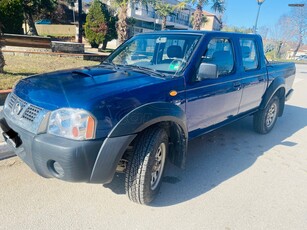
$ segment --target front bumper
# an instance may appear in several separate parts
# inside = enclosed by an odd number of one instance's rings
[[[63,138],[48,134],[34,134],[23,129],[16,125],[8,119],[5,118],[3,112],[0,112],[0,124],[3,131],[6,142],[14,148],[14,152],[35,172],[40,175],[47,178],[55,177],[65,181],[78,182],[90,182],[92,171],[99,151],[104,140],[76,141]]]

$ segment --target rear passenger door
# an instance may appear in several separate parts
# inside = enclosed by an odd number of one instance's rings
[[[240,104],[239,113],[246,112],[251,110],[259,106],[261,102],[262,97],[265,91],[267,74],[266,66],[261,61],[261,56],[262,52],[259,48],[263,46],[257,42],[260,41],[250,37],[243,37],[239,39],[240,46],[241,74],[241,82],[243,91],[242,92],[242,99]]]
[[[221,38],[211,37],[207,45],[203,49],[202,62],[218,65],[218,77],[213,79],[208,79],[196,80],[187,84],[187,104],[186,109],[189,133],[189,136],[192,138],[201,134],[206,131],[206,129],[230,118],[236,115],[238,111],[242,92],[241,90],[240,77],[236,73],[237,66],[236,65],[236,54],[234,50],[234,44],[230,38]]]

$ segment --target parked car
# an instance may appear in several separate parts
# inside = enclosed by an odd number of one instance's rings
[[[97,66],[77,69],[60,71],[33,76],[19,81],[6,100],[4,108],[0,115],[0,122],[6,142],[13,146],[15,153],[37,173],[46,178],[57,178],[65,181],[110,184],[116,171],[124,172],[126,177],[125,182],[126,193],[132,201],[142,204],[149,204],[158,193],[162,180],[166,159],[182,169],[186,162],[188,141],[246,116],[253,115],[255,132],[266,134],[272,130],[278,117],[282,116],[285,104],[292,94],[292,86],[296,70],[294,63],[268,63],[264,56],[262,40],[259,35],[201,31],[163,31],[154,33],[140,34],[127,41],[112,53],[104,62]]]
[[[300,56],[295,59],[301,61],[307,60],[307,55],[300,55]]]
[[[35,24],[46,24],[44,25],[48,24],[51,24],[51,20],[47,19],[42,19],[37,21],[36,20]]]

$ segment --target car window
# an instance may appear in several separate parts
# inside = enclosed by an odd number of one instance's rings
[[[111,62],[116,65],[135,66],[147,68],[169,74],[176,74],[186,67],[189,59],[195,49],[198,42],[201,37],[200,35],[194,35],[186,34],[179,36],[175,34],[167,34],[163,35],[157,34],[149,34],[145,35],[136,36],[124,44],[106,59],[106,61]]]
[[[225,38],[215,38],[210,41],[202,58],[202,62],[210,63],[213,64],[217,65],[218,72],[218,76],[228,75],[229,74],[233,71],[234,67],[234,63],[233,48],[232,44],[230,40]]]
[[[255,41],[251,39],[240,39],[241,55],[242,53],[243,64],[244,70],[247,71],[251,70],[258,69],[259,64],[257,52],[257,49]]]

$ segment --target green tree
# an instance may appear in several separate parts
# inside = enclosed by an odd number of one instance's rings
[[[174,13],[175,8],[176,7],[172,5],[167,3],[164,1],[157,1],[154,6],[154,8],[156,12],[162,19],[162,25],[161,30],[165,30],[166,29],[166,25],[167,17],[168,16]]]
[[[35,26],[34,19],[41,15],[48,16],[54,10],[57,5],[57,0],[23,0],[22,3],[23,3],[23,7],[27,22],[28,22],[30,34],[33,35],[38,35],[37,31]]]
[[[226,9],[225,6],[224,0],[212,0],[212,5],[211,9],[215,11],[215,14],[224,13]]]
[[[251,28],[240,27],[234,26],[225,26],[223,29],[223,31],[229,32],[244,33],[253,33],[253,29]]]
[[[184,4],[193,3],[191,4],[196,4],[196,9],[193,16],[193,29],[196,30],[200,30],[204,20],[203,18],[205,17],[203,13],[203,7],[208,4],[209,4],[209,0],[187,0],[183,1]],[[216,14],[218,13],[222,13],[226,10],[224,0],[211,0],[212,4],[212,9],[214,10]]]
[[[202,23],[204,15],[203,14],[203,9],[204,5],[208,3],[208,0],[201,0],[195,1],[197,0],[193,0],[191,1],[194,5],[196,1],[197,2],[196,9],[193,16],[194,17],[193,24],[193,29],[196,30],[200,30]]]
[[[155,1],[151,0],[113,0],[115,1],[111,1],[112,7],[118,11],[118,20],[116,26],[118,41],[120,44],[124,42],[128,37],[128,29],[127,16],[128,8],[129,4],[134,3],[140,3],[143,5],[147,6],[150,3]]]
[[[0,21],[2,22],[3,28],[3,33],[22,34],[22,25],[24,17],[23,16],[23,11],[22,0],[1,0],[0,3]]]
[[[85,34],[88,41],[91,45],[93,47],[98,48],[99,44],[103,43],[104,40],[107,33],[108,28],[105,15],[104,16],[104,11],[105,5],[103,4],[98,0],[94,0],[89,10],[89,12],[86,18],[85,29]]]
[[[102,44],[102,50],[105,50],[108,42],[114,39],[117,39],[117,34],[116,27],[117,17],[116,17],[111,13],[109,8],[104,3],[103,12],[104,13],[107,25],[107,32],[105,36],[105,38]]]

